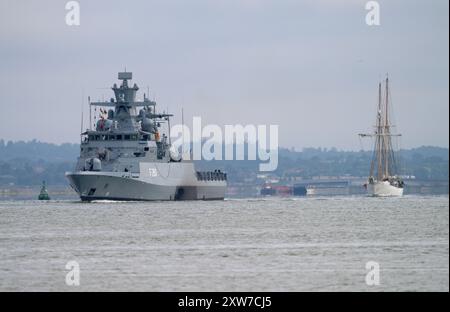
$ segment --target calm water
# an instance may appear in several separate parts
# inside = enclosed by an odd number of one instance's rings
[[[361,197],[345,198],[324,198],[228,200],[221,202],[183,202],[127,203],[105,202],[87,204],[73,201],[48,202],[26,201],[0,201],[0,290],[67,291],[119,290],[124,291],[313,291],[407,291],[424,290],[449,291],[449,197],[407,197],[397,199],[382,199]],[[66,262],[76,260],[80,266],[80,287],[65,285]],[[379,262],[380,270],[380,286],[367,286],[365,282],[366,271],[365,264],[369,261]]]

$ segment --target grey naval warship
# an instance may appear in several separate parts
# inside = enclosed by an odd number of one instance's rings
[[[82,201],[103,200],[217,200],[224,199],[227,183],[227,174],[219,170],[209,171],[196,171],[194,164],[191,160],[184,160],[179,152],[171,149],[170,134],[170,119],[173,115],[165,113],[156,113],[156,102],[151,100],[144,94],[143,101],[136,101],[136,94],[139,88],[136,84],[129,88],[129,82],[132,78],[132,72],[119,72],[118,79],[122,81],[120,86],[114,84],[112,88],[115,98],[105,102],[90,102],[90,110],[99,108],[99,120],[94,120],[95,130],[87,130],[81,134],[80,154],[74,172],[67,172],[66,176],[71,186],[79,195]],[[163,133],[164,123],[168,134]]]

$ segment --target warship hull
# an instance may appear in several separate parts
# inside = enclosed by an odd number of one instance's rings
[[[403,195],[403,188],[397,187],[392,185],[388,182],[374,182],[376,183],[371,183],[367,185],[367,189],[368,193],[370,196],[381,197],[398,197]]]
[[[111,173],[74,172],[65,174],[71,186],[78,194],[83,201],[104,200],[131,201],[152,201],[175,200],[220,200],[224,199],[226,188],[226,183],[219,181],[200,182],[196,184],[186,185],[167,185],[156,182],[145,181],[129,176],[118,176]]]

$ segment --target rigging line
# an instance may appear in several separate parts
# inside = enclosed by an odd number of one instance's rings
[[[374,170],[376,158],[376,149],[374,149],[372,153],[372,157],[370,169],[370,176],[373,177],[374,177]],[[377,174],[378,176],[378,171]]]
[[[401,147],[401,137],[399,137],[397,142],[397,146],[396,148],[398,152],[397,155],[396,159],[397,165],[398,174],[401,175],[405,172],[404,168],[403,167],[403,163]]]

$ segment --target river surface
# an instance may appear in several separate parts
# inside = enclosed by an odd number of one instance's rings
[[[76,201],[0,201],[0,291],[449,291],[449,196],[388,198],[357,197],[304,198],[234,199],[221,201],[169,202],[107,202],[83,203]],[[66,285],[66,275],[74,273],[73,266],[66,269],[68,261],[76,261],[79,267],[79,286]],[[365,267],[371,261],[379,264],[379,275],[374,264]],[[366,274],[370,285],[366,284]]]

